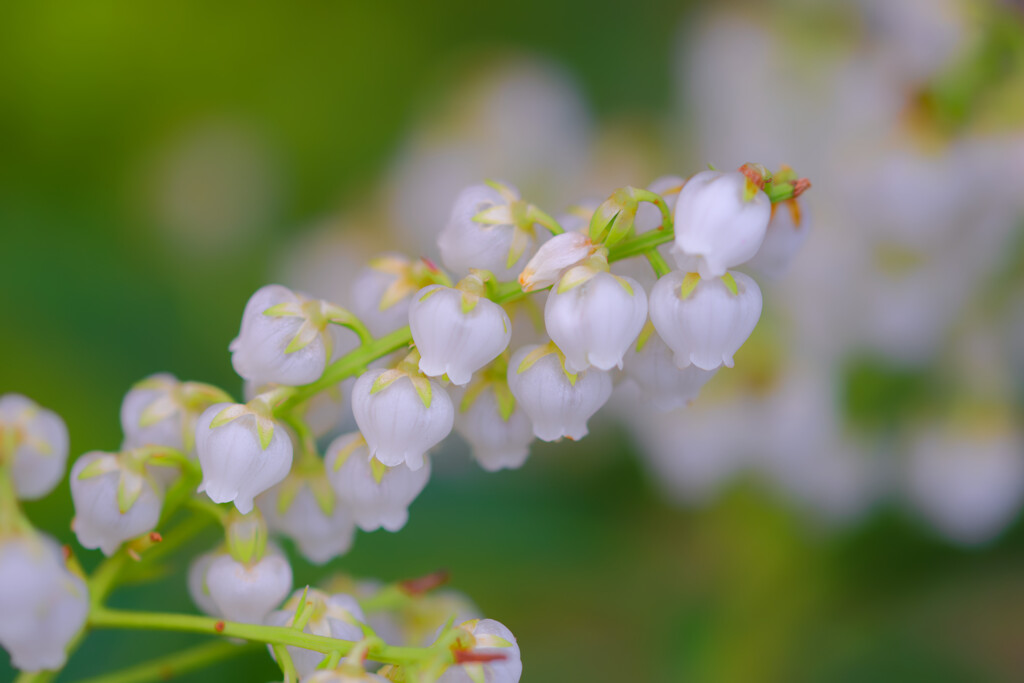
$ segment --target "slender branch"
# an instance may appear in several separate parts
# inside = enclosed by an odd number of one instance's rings
[[[253,644],[240,645],[222,641],[210,642],[179,652],[161,657],[116,671],[82,680],[76,683],[148,683],[152,681],[164,681],[201,668],[214,663],[259,650],[260,646]]]

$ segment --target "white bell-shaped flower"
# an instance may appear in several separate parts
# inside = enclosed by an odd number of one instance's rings
[[[519,276],[519,282],[525,291],[533,291],[550,286],[558,282],[567,271],[585,261],[594,253],[596,248],[585,232],[566,232],[554,236],[542,245],[526,265]]]
[[[242,378],[259,383],[274,383],[292,386],[307,384],[318,379],[331,359],[355,347],[359,343],[353,331],[331,323],[332,314],[341,316],[347,313],[322,301],[309,299],[279,285],[267,285],[256,291],[246,304],[239,335],[230,344],[233,368]]]
[[[205,580],[210,597],[222,616],[228,620],[256,624],[264,623],[269,613],[285,599],[292,587],[292,571],[287,559],[278,549],[268,545],[265,554],[257,561],[247,564],[238,561],[226,553],[218,556],[210,563]]]
[[[320,438],[337,429],[350,429],[354,423],[352,416],[349,397],[356,378],[352,377],[319,392],[303,403],[301,416],[315,437]],[[243,383],[243,395],[248,402],[262,393],[272,391],[278,386],[273,384],[257,384],[247,380]]]
[[[497,471],[501,469],[516,469],[523,465],[529,454],[529,447],[534,438],[533,427],[525,411],[518,405],[506,384],[503,388],[487,386],[466,405],[465,399],[455,418],[455,429],[470,444],[472,457],[487,471]],[[510,392],[500,403],[498,393]]]
[[[543,441],[553,441],[565,436],[576,441],[587,435],[587,421],[609,398],[613,389],[611,376],[606,372],[592,368],[576,375],[567,372],[557,351],[549,345],[541,346],[532,345],[521,348],[512,355],[508,369],[507,382],[517,402],[530,418],[535,436]]]
[[[266,619],[267,625],[283,627],[292,625],[297,611],[304,597],[307,603],[312,603],[312,614],[302,632],[308,634],[356,642],[363,639],[364,635],[360,625],[366,623],[366,617],[355,597],[342,593],[330,595],[315,589],[301,589],[294,592],[281,609],[274,612]],[[287,650],[292,659],[300,679],[304,680],[314,672],[326,655],[322,653],[294,646],[288,646]]]
[[[411,261],[403,255],[390,253],[372,260],[353,282],[348,298],[353,312],[367,327],[374,336],[380,337],[408,325],[408,313],[413,294],[418,290],[431,283],[447,283],[446,277],[428,260]]]
[[[798,199],[794,198],[772,205],[771,218],[762,244],[755,256],[747,263],[747,267],[773,280],[782,277],[788,269],[794,258],[806,241],[811,229],[810,221]]]
[[[515,637],[508,628],[499,622],[491,619],[481,619],[462,623],[458,627],[471,635],[474,643],[472,649],[474,653],[500,655],[504,658],[486,662],[470,662],[452,665],[437,679],[438,683],[478,683],[482,681],[489,683],[518,683],[522,673],[522,664],[520,651]]]
[[[754,330],[761,314],[762,300],[760,289],[753,279],[739,272],[727,274],[725,278],[703,279],[693,274],[674,271],[660,279],[650,293],[650,318],[657,332],[674,353],[676,365],[683,369],[692,364],[703,370],[713,370],[722,365],[732,368],[734,355]]]
[[[125,542],[152,530],[158,522],[162,508],[164,495],[162,486],[140,464],[132,463],[128,453],[117,454],[94,451],[77,458],[71,470],[69,481],[75,510],[74,531],[82,546],[91,549],[99,548],[105,555],[111,555]]]
[[[353,388],[352,403],[356,423],[367,442],[370,455],[389,467],[405,463],[412,469],[419,469],[423,466],[425,453],[445,438],[453,427],[453,407],[449,397],[440,383],[425,378],[413,366],[409,371],[372,369],[360,376]]]
[[[197,607],[204,613],[210,616],[219,617],[223,616],[212,597],[207,582],[207,575],[210,567],[217,558],[223,555],[223,551],[213,550],[197,556],[190,562],[187,578],[187,585],[190,596]]]
[[[7,536],[0,540],[0,645],[10,653],[12,666],[23,671],[59,670],[66,662],[66,647],[85,624],[89,608],[88,590],[84,581],[66,569],[59,545],[50,537],[34,534]]]
[[[631,346],[625,357],[624,366],[627,377],[639,387],[641,399],[652,403],[659,411],[666,412],[683,407],[696,398],[702,388],[715,374],[718,370],[704,370],[692,364],[682,369],[676,366],[672,351],[654,330],[650,330],[649,335],[642,334],[637,343]]]
[[[519,202],[519,192],[510,186],[478,184],[466,188],[457,196],[448,222],[437,240],[444,266],[460,276],[469,273],[471,269],[489,270],[499,282],[516,280],[521,269],[537,249],[538,238],[532,225],[518,225],[511,207]]]
[[[257,502],[271,530],[286,535],[295,541],[301,553],[312,563],[320,565],[346,553],[351,547],[355,533],[355,525],[352,513],[335,497],[323,468],[320,464],[316,473],[302,474],[294,473],[279,484],[260,496]]]
[[[304,679],[304,683],[389,683],[389,679],[378,674],[366,671],[359,666],[344,664],[336,669],[317,670]]]
[[[234,502],[238,510],[244,514],[252,510],[254,497],[281,481],[288,475],[292,462],[292,442],[284,429],[265,416],[253,413],[244,406],[219,402],[204,411],[198,420],[196,434],[196,449],[204,477],[198,491],[204,492],[216,503]]]
[[[453,384],[461,386],[467,384],[474,373],[499,355],[508,345],[511,338],[511,320],[501,306],[477,294],[438,285],[431,285],[420,290],[415,296],[409,312],[409,323],[413,340],[421,355],[419,370],[429,377],[438,377],[446,374]]]
[[[406,524],[408,517],[408,507],[424,488],[430,476],[431,467],[429,458],[425,459],[423,467],[413,470],[403,462],[391,467],[382,464],[378,459],[370,457],[366,442],[360,433],[354,432],[338,437],[327,447],[325,465],[328,477],[337,496],[337,502],[350,510],[358,527],[367,532],[382,528],[392,532],[398,531]]]
[[[709,171],[701,172],[689,179],[679,193],[674,214],[675,244],[673,252],[681,269],[698,272],[704,278],[721,277],[730,269],[752,259],[762,244],[770,218],[771,202],[767,195],[741,172]]]
[[[0,398],[0,437],[14,444],[13,458],[10,465],[16,496],[23,500],[37,499],[48,494],[62,478],[65,470],[68,451],[68,432],[63,420],[55,413],[39,406],[29,398],[18,394],[6,394]]]
[[[615,367],[621,368],[623,355],[638,336],[647,318],[647,297],[641,285],[632,278],[616,276],[606,272],[599,272],[581,284],[564,291],[553,290],[549,293],[545,307],[545,325],[549,336],[564,354],[566,370],[573,374],[592,366],[602,370],[609,370]]]

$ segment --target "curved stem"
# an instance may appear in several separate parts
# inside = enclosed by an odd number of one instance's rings
[[[152,681],[164,681],[207,666],[211,664],[257,650],[259,646],[252,644],[241,645],[220,641],[213,641],[186,650],[161,657],[113,672],[78,681],[77,683],[148,683]]]

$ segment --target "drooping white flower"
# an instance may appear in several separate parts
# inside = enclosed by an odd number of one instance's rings
[[[557,351],[550,345],[540,346],[532,345],[521,348],[513,354],[509,363],[507,382],[517,402],[530,418],[534,433],[540,440],[553,441],[564,436],[574,440],[582,438],[588,433],[586,421],[611,397],[612,381],[608,373],[592,368],[576,375],[567,372]]]
[[[717,370],[704,370],[692,364],[682,369],[676,366],[672,351],[653,329],[648,333],[642,334],[636,344],[631,345],[625,356],[624,367],[627,377],[638,385],[641,399],[653,403],[658,410],[665,412],[685,406],[697,397],[701,389],[715,374]]]
[[[502,655],[504,658],[486,662],[476,662],[452,665],[437,679],[439,683],[477,683],[482,680],[488,683],[518,683],[522,673],[522,664],[520,651],[516,639],[509,629],[499,622],[491,619],[480,619],[462,623],[458,627],[471,635],[474,643],[472,650],[477,653]]]
[[[409,320],[409,308],[414,293],[428,284],[450,284],[446,276],[429,260],[423,259],[412,261],[400,254],[390,253],[372,260],[353,282],[348,300],[354,313],[367,327],[374,336],[382,336],[406,326]]]
[[[304,402],[300,408],[302,417],[316,438],[322,437],[339,428],[343,429],[350,428],[354,424],[349,397],[355,381],[353,376],[335,385],[321,391]],[[257,384],[248,380],[243,383],[243,395],[248,402],[262,393],[273,391],[279,385],[269,384]]]
[[[252,510],[254,497],[287,477],[292,461],[292,443],[283,427],[273,422],[269,417],[253,413],[246,406],[218,403],[205,410],[198,420],[196,434],[196,448],[204,477],[198,491],[204,492],[216,503],[234,502],[238,510],[244,514]]]
[[[356,422],[367,442],[370,454],[389,467],[405,463],[413,470],[423,467],[425,453],[444,439],[452,429],[454,416],[451,400],[439,382],[422,377],[414,365],[407,372],[400,369],[389,370],[373,369],[360,376],[353,388],[352,397],[353,410]]]
[[[394,532],[403,528],[408,518],[408,507],[424,488],[430,476],[431,467],[429,458],[425,459],[423,467],[413,470],[403,462],[391,467],[384,465],[376,458],[371,458],[365,441],[360,433],[354,432],[338,437],[328,446],[325,457],[325,466],[329,480],[337,496],[337,503],[348,509],[361,529],[368,532],[381,528]]]
[[[545,323],[548,334],[564,355],[566,370],[572,373],[579,372],[591,366],[601,370],[609,370],[615,367],[621,368],[623,355],[639,334],[647,317],[647,297],[639,283],[632,278],[616,276],[606,272],[600,272],[584,282],[565,291],[554,289],[549,293],[545,307]]]
[[[809,235],[811,227],[806,212],[797,199],[790,199],[772,206],[771,216],[764,239],[758,252],[748,263],[748,267],[772,279],[779,278],[783,276]]]
[[[99,548],[105,555],[112,555],[125,542],[152,530],[159,520],[164,498],[163,488],[146,470],[141,462],[133,462],[129,452],[117,454],[94,451],[77,458],[71,470],[69,481],[75,510],[74,531],[82,546],[91,549]]]
[[[770,218],[771,202],[766,194],[741,172],[709,171],[701,172],[689,179],[679,193],[675,210],[675,245],[673,252],[681,269],[698,272],[704,278],[721,277],[730,269],[752,259],[762,244]]]
[[[212,597],[207,582],[207,575],[210,567],[217,558],[224,555],[223,551],[213,550],[197,556],[190,562],[187,578],[187,585],[190,596],[197,607],[204,613],[210,616],[217,617],[223,616]]]
[[[527,205],[520,200],[518,191],[510,186],[495,183],[473,185],[466,188],[457,196],[448,222],[438,238],[438,244],[445,267],[459,275],[464,275],[475,269],[490,271],[498,281],[511,281],[516,279],[522,268],[537,249],[538,237],[532,221],[525,216]],[[513,210],[520,204],[522,210]],[[517,213],[523,214],[517,222]]]
[[[27,397],[17,394],[6,394],[0,398],[0,438],[14,445],[13,453],[3,454],[4,445],[0,445],[0,460],[11,457],[10,466],[16,494],[19,499],[26,500],[36,499],[46,495],[55,487],[64,474],[68,452],[68,438],[67,429],[63,421],[56,413],[40,407]]]
[[[295,541],[301,553],[313,564],[323,564],[347,552],[354,541],[355,525],[352,513],[335,498],[322,463],[318,461],[314,470],[306,471],[302,463],[285,480],[260,496],[256,501],[271,530],[288,536]]]
[[[559,281],[568,270],[586,261],[597,249],[585,232],[565,232],[554,236],[542,245],[526,265],[519,276],[519,282],[525,291],[532,291],[552,285]]]
[[[313,382],[322,375],[327,363],[336,355],[355,347],[358,342],[353,332],[330,322],[350,319],[348,312],[321,300],[309,299],[280,285],[267,285],[256,291],[247,303],[243,315],[240,333],[230,344],[233,367],[242,378],[259,383],[275,383],[294,386]]]
[[[674,352],[676,365],[682,369],[692,364],[704,370],[713,370],[724,364],[727,368],[733,366],[733,356],[751,334],[760,318],[762,303],[761,291],[754,280],[739,272],[727,274],[726,278],[703,279],[693,274],[674,271],[660,279],[650,293],[650,318],[659,335]]]
[[[339,593],[330,595],[315,589],[301,589],[294,592],[281,609],[274,612],[265,620],[268,626],[292,626],[297,610],[305,597],[306,603],[312,603],[312,615],[303,629],[303,633],[355,642],[361,640],[364,636],[360,624],[366,623],[366,618],[357,600],[350,595]],[[288,650],[300,679],[305,679],[313,673],[326,655],[322,653],[294,646],[287,646]]]
[[[472,456],[486,471],[495,471],[506,468],[513,469],[521,467],[529,455],[529,447],[534,438],[533,429],[530,419],[525,412],[515,401],[507,385],[503,380],[500,385],[488,385],[468,402],[464,399],[455,419],[455,429],[470,443]]]
[[[176,449],[193,456],[196,420],[201,412],[214,403],[231,400],[227,394],[214,386],[195,382],[181,382],[170,373],[158,373],[135,384],[122,401],[120,416],[122,428],[125,437],[123,446],[125,450],[155,445]]]
[[[67,645],[85,624],[89,606],[88,590],[83,580],[66,569],[60,549],[55,540],[40,534],[8,536],[0,539],[0,645],[10,653],[12,666],[23,671],[58,670],[65,664]]]
[[[494,359],[507,347],[511,337],[511,321],[502,307],[478,294],[433,284],[418,291],[410,308],[409,323],[413,340],[421,355],[419,370],[431,378],[447,374],[452,383],[461,386],[469,382],[473,373]]]
[[[265,554],[257,561],[247,564],[238,561],[228,554],[221,554],[211,562],[206,574],[206,584],[211,599],[223,617],[228,620],[255,624],[264,623],[267,615],[285,599],[292,587],[292,571],[287,559],[278,549],[268,545]]]

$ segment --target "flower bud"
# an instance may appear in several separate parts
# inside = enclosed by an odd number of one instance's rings
[[[394,532],[404,527],[408,518],[408,507],[424,488],[430,476],[431,468],[429,459],[425,459],[423,467],[413,470],[403,462],[391,467],[384,466],[378,459],[370,457],[366,442],[357,431],[337,437],[328,447],[325,458],[325,466],[329,480],[338,497],[337,503],[350,511],[358,527],[367,532],[382,528]]]
[[[399,370],[374,369],[360,376],[353,388],[352,401],[355,420],[369,447],[369,454],[391,468],[403,463],[415,470],[423,466],[425,453],[445,438],[453,427],[453,407],[450,399],[442,386],[437,382],[418,375],[404,373]]]
[[[564,355],[566,370],[571,373],[580,372],[592,365],[601,370],[609,370],[615,367],[621,368],[623,355],[639,334],[647,318],[647,299],[644,290],[636,280],[601,272],[582,283],[565,291],[553,290],[549,293],[545,307],[545,323],[548,334]]]
[[[769,278],[774,279],[782,277],[788,269],[793,259],[805,242],[810,232],[810,225],[805,213],[796,198],[772,205],[771,216],[764,239],[756,255],[748,262],[747,266]]]
[[[293,539],[304,557],[314,564],[321,565],[345,553],[350,549],[354,539],[355,527],[352,513],[336,499],[321,461],[316,459],[316,471],[304,471],[301,464],[282,482],[260,496],[257,502],[264,514],[271,529]]]
[[[409,322],[413,339],[421,356],[418,369],[430,378],[447,374],[452,383],[461,386],[467,384],[475,372],[498,356],[508,345],[511,335],[511,321],[501,306],[477,294],[438,285],[432,285],[418,291],[410,308]]]
[[[74,531],[83,548],[100,549],[106,556],[112,555],[125,542],[152,530],[159,520],[164,498],[162,486],[148,474],[141,463],[132,461],[128,452],[117,454],[94,451],[77,458],[71,470],[70,487],[76,515],[73,524]]]
[[[221,554],[212,561],[206,574],[206,584],[212,601],[224,618],[233,621],[256,624],[263,623],[268,615],[288,594],[292,586],[292,570],[285,556],[276,547],[268,546],[266,554],[258,561],[250,565],[239,562],[227,554]]]
[[[9,464],[17,498],[24,500],[31,500],[43,497],[53,490],[64,474],[68,452],[68,434],[64,422],[56,413],[40,407],[27,397],[17,394],[6,394],[0,398],[0,467]]]
[[[703,171],[690,178],[679,193],[675,209],[675,246],[673,251],[680,269],[699,272],[702,278],[722,277],[730,269],[752,259],[762,244],[770,218],[771,202],[767,195],[742,172]]]
[[[282,609],[274,612],[267,618],[266,623],[272,626],[292,626],[296,615],[304,609],[313,611],[302,632],[308,634],[355,642],[363,639],[363,631],[360,625],[366,623],[366,618],[356,599],[349,595],[342,593],[330,595],[315,589],[301,589],[293,593]],[[325,655],[318,652],[294,646],[287,647],[300,679],[304,680],[315,671]],[[301,607],[304,598],[307,605]]]
[[[574,440],[582,439],[588,432],[586,422],[611,397],[612,381],[608,373],[593,368],[578,374],[568,373],[558,352],[551,345],[541,346],[532,345],[521,348],[513,354],[509,364],[507,378],[508,384],[518,404],[530,418],[535,436],[543,441],[554,441],[564,436]]]
[[[476,681],[486,681],[486,683],[518,683],[522,673],[521,653],[515,637],[503,624],[491,619],[481,619],[466,622],[456,627],[466,632],[470,636],[471,652],[477,655],[496,655],[501,657],[490,661],[471,661],[451,666],[437,679],[438,683],[472,683]]]
[[[526,265],[519,277],[519,282],[525,291],[533,291],[553,285],[570,269],[585,261],[594,253],[596,248],[584,232],[566,232],[555,236],[543,244]]]
[[[207,575],[210,567],[215,560],[224,554],[222,551],[214,550],[195,557],[190,564],[187,577],[187,583],[189,594],[196,606],[205,614],[218,618],[223,616],[212,597],[207,582]]]
[[[469,273],[472,268],[490,271],[498,281],[513,281],[537,248],[538,238],[531,221],[526,218],[526,205],[519,198],[519,193],[513,188],[497,184],[481,184],[468,187],[457,196],[448,222],[438,239],[443,265],[460,276]]]
[[[673,351],[676,365],[682,369],[692,364],[703,370],[713,370],[724,364],[727,368],[733,366],[733,356],[754,330],[761,313],[762,304],[761,291],[754,280],[742,273],[732,273],[723,278],[702,279],[695,274],[674,271],[660,279],[650,293],[650,318],[659,335]]]
[[[660,412],[667,412],[685,406],[695,399],[704,385],[714,376],[717,370],[704,370],[692,364],[681,369],[675,365],[672,351],[651,327],[648,334],[642,333],[636,344],[631,346],[625,357],[624,367],[628,378],[634,382],[640,391],[641,398],[651,402]]]
[[[198,491],[204,492],[216,503],[234,502],[237,509],[244,514],[252,510],[254,497],[284,479],[290,470],[292,459],[292,444],[285,430],[264,415],[255,414],[244,406],[218,403],[205,410],[198,419],[196,435],[196,448],[204,477]]]
[[[24,671],[59,670],[65,663],[67,646],[85,624],[89,607],[88,590],[83,580],[66,569],[59,546],[49,537],[38,534],[3,537],[0,541],[0,645],[9,652],[13,667]]]
[[[473,397],[467,392],[468,403],[465,397],[455,418],[455,428],[471,446],[471,455],[486,471],[497,471],[504,468],[515,469],[523,465],[529,454],[529,447],[534,438],[532,423],[525,412],[516,402],[503,378],[500,385],[489,385]]]

